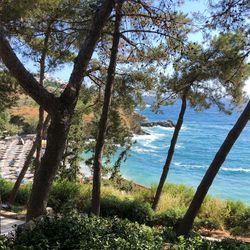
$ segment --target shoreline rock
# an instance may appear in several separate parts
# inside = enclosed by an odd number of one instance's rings
[[[174,122],[170,120],[165,120],[167,121],[163,121],[149,122],[142,122],[139,124],[143,127],[152,127],[159,126],[171,128],[174,128],[175,126]]]

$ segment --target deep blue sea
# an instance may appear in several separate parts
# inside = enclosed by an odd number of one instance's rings
[[[188,107],[185,117],[183,127],[180,133],[174,157],[171,165],[167,182],[185,184],[197,187],[219,148],[223,142],[227,134],[238,118],[241,113],[236,112],[229,116],[221,113],[215,107],[201,112],[197,112]],[[173,129],[158,126],[151,128],[143,128],[151,134],[135,136],[136,143],[131,149],[130,156],[124,164],[121,169],[123,176],[136,182],[148,186],[158,183],[167,154],[173,130]],[[250,121],[228,156],[209,191],[210,194],[218,197],[244,201],[250,204]],[[142,111],[138,110],[137,111],[148,118],[149,121],[154,121],[170,119],[176,122],[180,106],[179,102],[174,105],[161,108],[164,114],[154,114],[149,107]]]

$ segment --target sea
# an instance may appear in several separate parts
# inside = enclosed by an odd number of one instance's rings
[[[173,159],[166,182],[169,183],[183,184],[191,186],[196,189],[213,159],[228,133],[235,123],[240,115],[240,111],[235,111],[230,115],[220,112],[217,107],[212,107],[204,111],[198,112],[188,106],[184,119],[183,127],[180,132]],[[146,186],[157,185],[166,159],[171,139],[173,132],[173,128],[169,128],[158,126],[149,128],[142,128],[151,135],[136,135],[132,138],[135,142],[130,151],[127,160],[122,164],[121,173],[125,178]],[[231,150],[209,190],[209,194],[224,199],[239,200],[244,202],[250,204],[250,121]],[[161,107],[159,113],[153,113],[149,104],[144,110],[136,109],[137,112],[144,116],[150,121],[160,121],[170,119],[176,123],[180,107],[180,101],[174,105]]]
[[[240,110],[234,112],[230,115],[220,112],[217,107],[212,107],[204,111],[198,112],[188,106],[184,119],[184,122],[178,140],[176,147],[175,152],[166,182],[189,185],[196,189],[213,159],[228,133],[235,123],[240,115]],[[121,171],[124,177],[143,185],[150,186],[158,183],[167,155],[171,139],[173,132],[173,128],[168,128],[158,126],[150,128],[142,128],[151,135],[135,135],[133,139],[136,141],[131,150],[130,155],[126,161],[122,166]],[[231,150],[209,190],[209,194],[218,197],[226,199],[239,200],[250,204],[250,120]],[[138,109],[136,110],[150,121],[158,121],[170,119],[176,123],[180,107],[180,101],[176,105],[161,107],[161,113],[155,114],[151,109],[149,105],[143,110]]]

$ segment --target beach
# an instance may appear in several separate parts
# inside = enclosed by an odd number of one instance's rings
[[[21,137],[17,136],[7,137],[3,139],[0,139],[0,178],[2,178],[10,180],[14,182],[17,178],[20,172],[24,165],[26,157],[30,150],[32,146],[35,135],[26,135]],[[23,182],[26,182],[32,180],[33,176],[32,172],[28,169],[24,179]]]

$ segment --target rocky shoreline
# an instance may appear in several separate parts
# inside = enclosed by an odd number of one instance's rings
[[[152,127],[159,126],[171,128],[174,128],[175,126],[174,122],[170,120],[165,120],[167,121],[163,121],[149,122],[142,122],[140,125],[143,127]]]
[[[175,127],[175,123],[171,120],[162,120],[153,122],[149,121],[148,120],[146,117],[136,112],[134,112],[130,118],[130,127],[135,135],[150,135],[150,133],[149,133],[142,128],[160,126],[168,128],[173,128]]]

